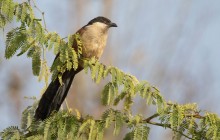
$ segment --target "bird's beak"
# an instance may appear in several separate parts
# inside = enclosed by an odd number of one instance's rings
[[[111,23],[110,22],[109,27],[118,27],[116,23]]]

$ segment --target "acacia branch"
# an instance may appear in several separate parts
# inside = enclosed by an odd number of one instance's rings
[[[194,140],[194,139],[188,136],[180,131],[179,131],[175,129],[171,128],[170,124],[164,124],[150,121],[146,123],[157,126],[160,126],[164,128],[168,128],[172,130],[173,131],[177,132],[183,136],[189,139]]]
[[[195,140],[194,139],[188,136],[180,131],[176,130],[177,129],[172,128],[170,124],[167,124],[159,123],[151,121],[151,120],[160,116],[158,115],[160,114],[156,113],[151,116],[147,118],[142,121],[144,123],[146,123],[157,126],[160,126],[164,128],[168,128],[171,129],[171,130],[179,133],[183,136],[189,139]],[[202,119],[205,117],[203,116],[202,116],[198,113],[194,114],[186,114],[183,116],[188,117],[193,117],[198,119]]]
[[[156,112],[155,114],[149,117],[142,121],[146,122],[149,122],[153,119],[159,116],[158,112],[157,114]]]

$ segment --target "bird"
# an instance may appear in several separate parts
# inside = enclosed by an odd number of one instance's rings
[[[109,28],[113,27],[117,27],[117,24],[113,22],[107,18],[102,16],[98,16],[90,21],[84,26],[76,32],[80,35],[80,37],[82,44],[82,53],[80,57],[88,59],[94,58],[98,60],[101,57],[106,46],[108,35]],[[83,70],[83,65],[81,65],[79,60],[79,65],[77,69],[73,69],[67,70],[62,74],[62,84],[60,84],[58,77],[54,80],[52,80],[42,96],[38,104],[38,106],[35,112],[34,116],[35,120],[42,120],[42,121],[50,116],[52,112],[57,111],[59,110],[63,102],[66,97],[71,86],[73,80],[76,74]],[[78,50],[76,41],[75,40],[72,46],[76,52]],[[58,53],[54,60],[58,59],[59,53]]]

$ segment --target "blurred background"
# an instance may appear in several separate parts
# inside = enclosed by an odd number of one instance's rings
[[[155,1],[149,0],[130,1],[124,0],[116,1],[118,0],[80,0],[76,1],[64,0],[37,0],[37,4],[40,9],[45,12],[47,27],[49,31],[55,31],[64,37],[75,32],[93,18],[99,16],[103,16],[107,17],[117,24],[119,28],[111,28],[107,47],[102,57],[101,62],[107,65],[113,65],[135,76],[140,80],[146,80],[159,88],[165,99],[183,104],[188,103],[197,103],[200,109],[214,112],[220,115],[219,101],[220,97],[220,0],[214,0],[210,1],[202,0],[159,0]],[[29,105],[33,104],[33,100],[24,99],[25,96],[40,98],[40,92],[44,86],[44,82],[38,82],[38,78],[32,75],[31,62],[25,55],[21,57],[14,57],[9,60],[4,59],[5,39],[5,34],[1,32],[0,37],[0,113],[0,131],[9,126],[14,125],[20,125],[20,119],[22,111]],[[76,76],[68,97],[68,102],[71,107],[80,111],[82,115],[89,114],[100,117],[105,108],[101,106],[100,99],[100,93],[104,84],[93,84],[90,77],[83,72]],[[149,139],[153,139],[157,140],[164,139],[172,139],[172,134],[170,130],[148,125],[151,127]],[[148,116],[152,115],[154,110],[150,109],[141,99],[136,99],[135,105],[132,110],[136,113],[142,113]],[[124,131],[118,136],[111,137],[113,131],[108,131],[104,139],[122,139],[124,135]],[[54,58],[54,55],[50,54],[47,56],[50,66]],[[9,30],[16,25],[12,22],[5,30]],[[41,19],[41,14],[35,12]]]

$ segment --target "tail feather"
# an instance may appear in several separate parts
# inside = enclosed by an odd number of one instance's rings
[[[67,71],[63,74],[62,79],[63,84],[61,85],[59,82],[58,78],[54,81],[52,81],[45,92],[42,96],[39,103],[38,107],[35,112],[35,116],[34,116],[36,120],[43,120],[47,118],[53,111],[58,111],[63,102],[66,97],[73,80],[75,76],[80,70],[75,71],[75,70],[71,69],[73,70]]]

